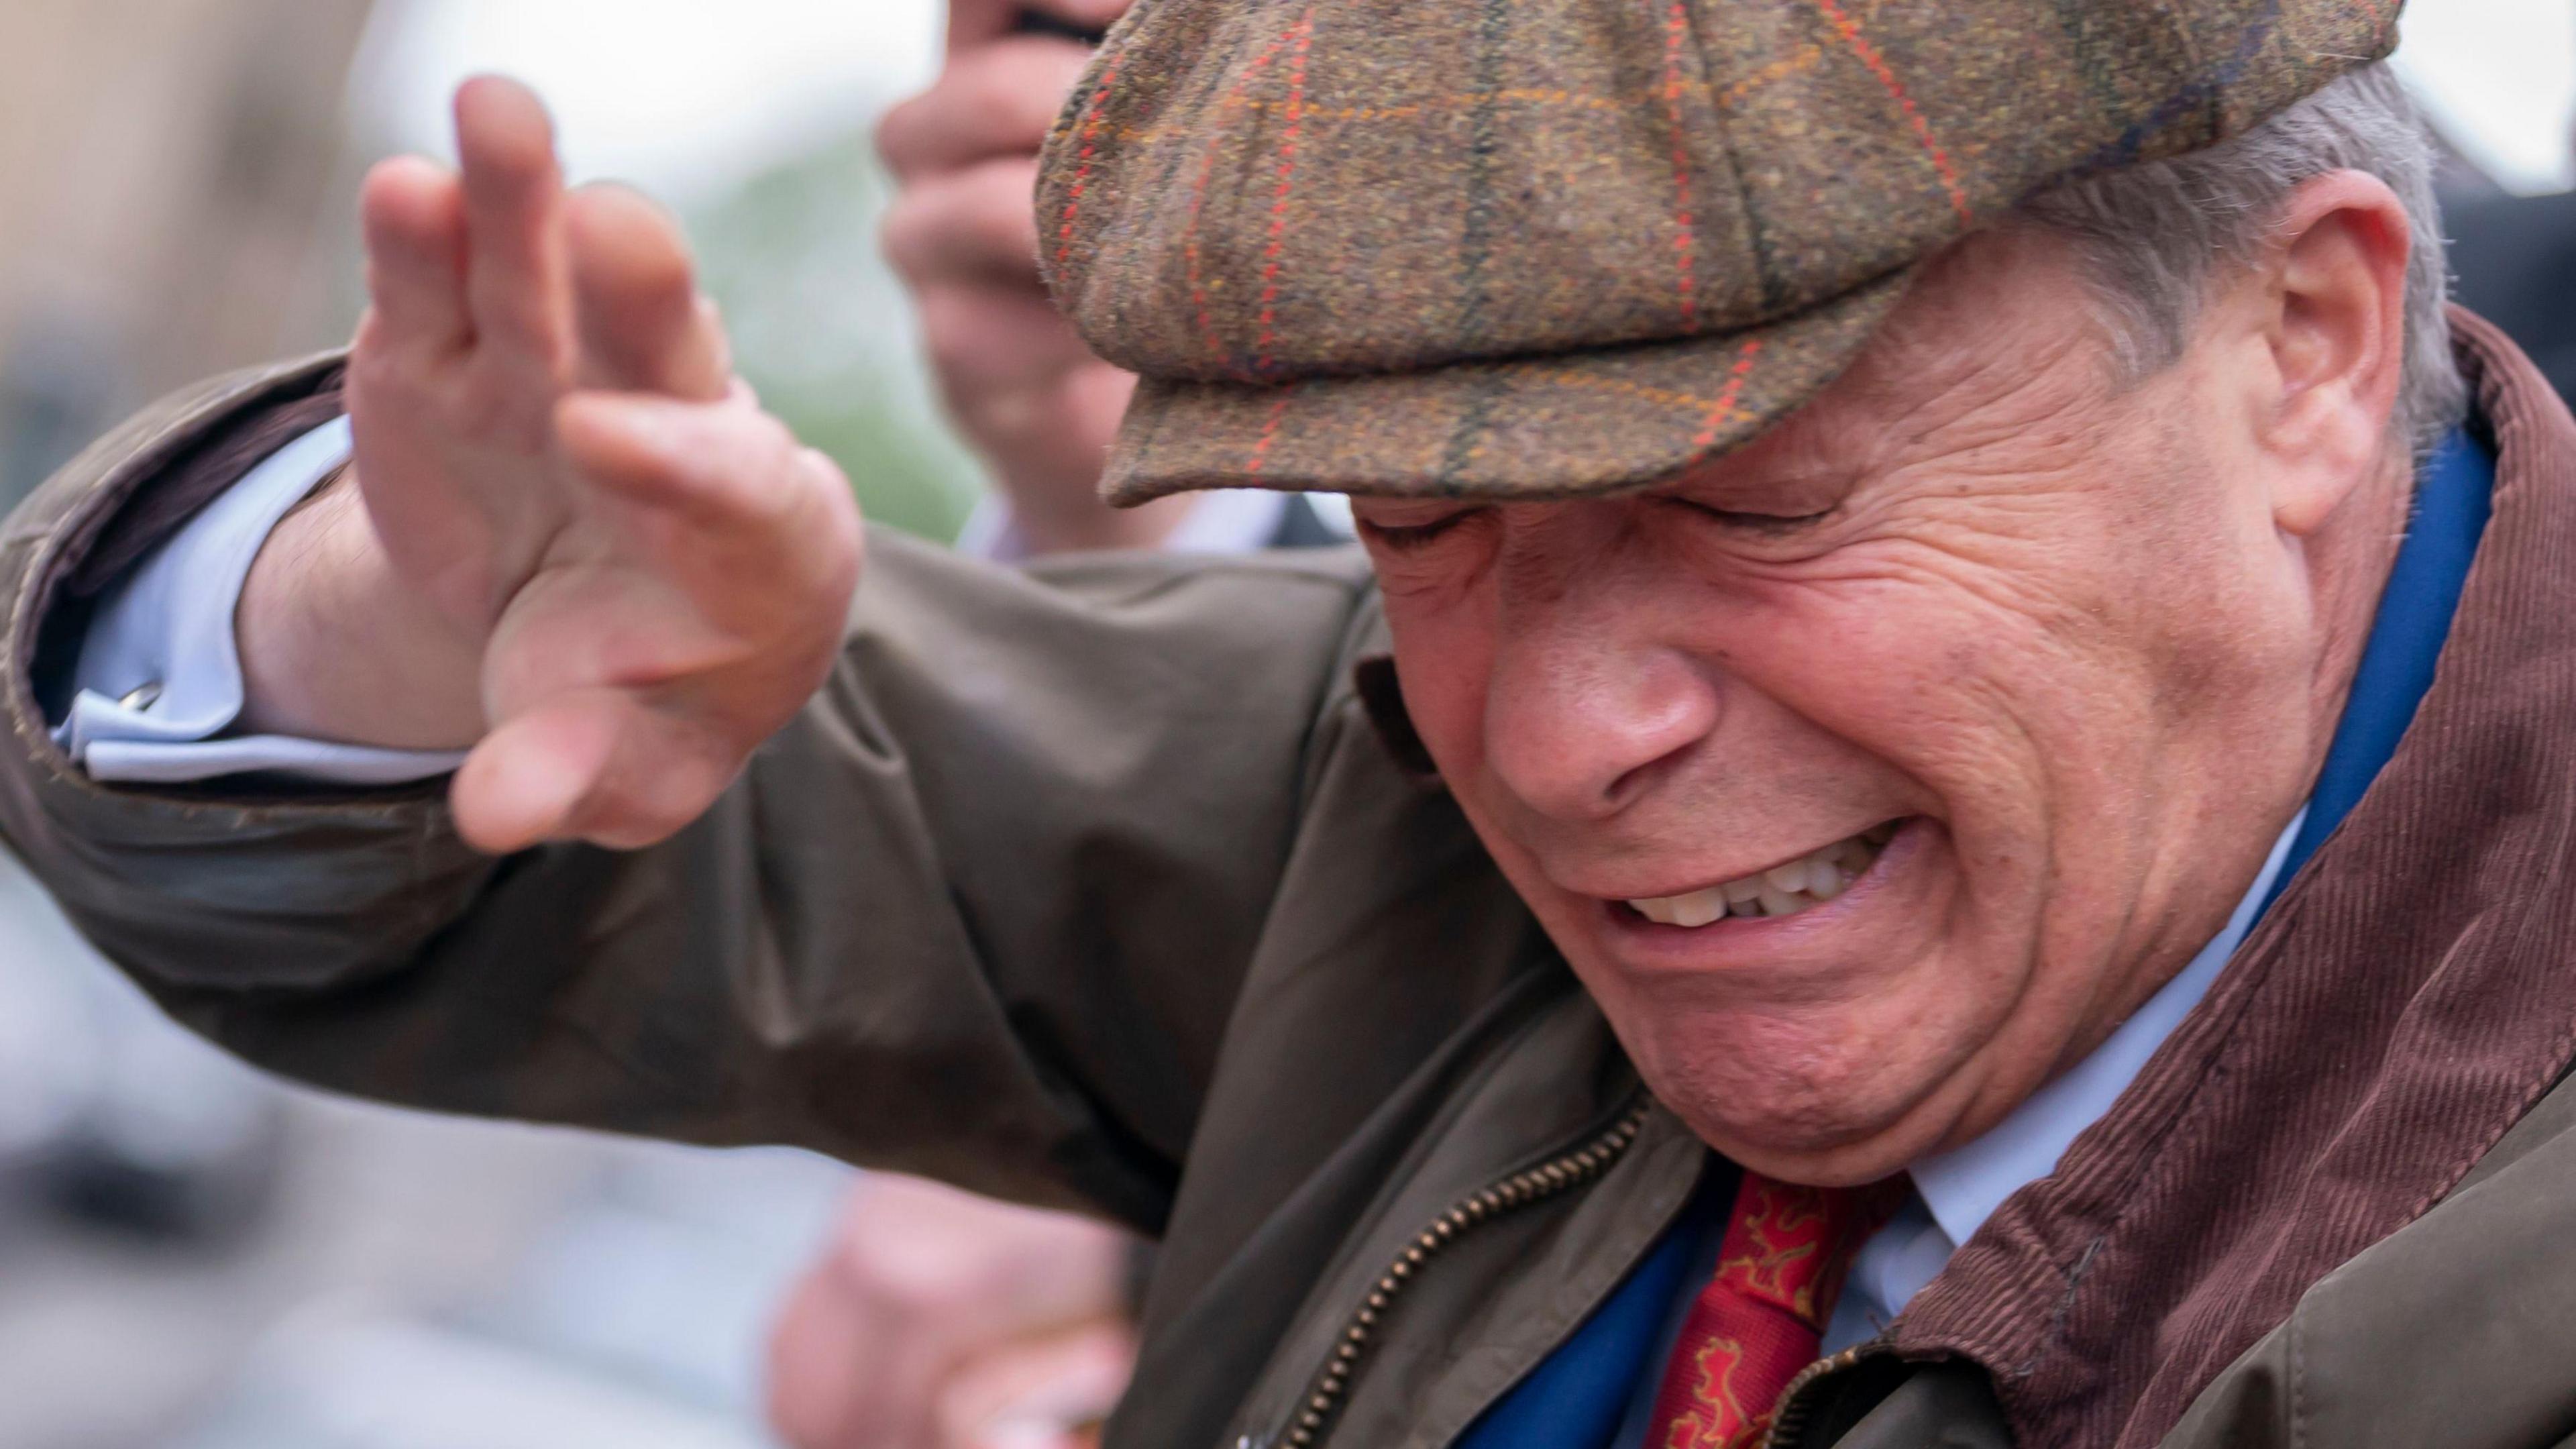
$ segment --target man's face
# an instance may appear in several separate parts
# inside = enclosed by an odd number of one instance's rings
[[[1618,498],[1522,504],[1360,500],[1414,722],[1477,831],[1595,996],[1657,1093],[1712,1144],[1763,1171],[1812,1182],[1865,1181],[1980,1133],[2098,1042],[2220,928],[2305,791],[2333,712],[2319,700],[2319,611],[2299,546],[2276,526],[2241,398],[2261,348],[2202,336],[2173,368],[2121,387],[2070,252],[2044,235],[1980,237],[1938,262],[1841,382],[1751,446],[1666,485]]]

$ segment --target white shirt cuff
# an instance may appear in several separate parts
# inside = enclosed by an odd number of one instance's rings
[[[462,753],[393,750],[280,736],[227,734],[243,709],[245,689],[235,633],[235,615],[252,563],[280,519],[344,463],[350,455],[349,422],[344,417],[307,433],[260,464],[109,590],[87,628],[74,672],[75,696],[55,740],[91,777],[102,782],[173,784],[247,773],[277,773],[329,785],[380,786],[429,779],[457,768]]]

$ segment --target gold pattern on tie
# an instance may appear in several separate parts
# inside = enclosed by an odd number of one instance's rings
[[[1776,1401],[1792,1379],[1818,1357],[1820,1340],[1853,1253],[1891,1214],[1904,1195],[1902,1177],[1859,1189],[1824,1189],[1784,1183],[1746,1171],[1739,1184],[1715,1271],[1692,1305],[1666,1369],[1655,1407],[1655,1449],[1750,1449],[1768,1431]]]

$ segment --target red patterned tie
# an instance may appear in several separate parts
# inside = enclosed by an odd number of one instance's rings
[[[1779,1182],[1747,1171],[1741,1179],[1713,1277],[1694,1302],[1667,1365],[1655,1408],[1653,1449],[1743,1449],[1759,1443],[1769,1428],[1777,1399],[1793,1377],[1818,1357],[1820,1338],[1852,1254],[1903,1199],[1902,1178],[1860,1189],[1822,1189]]]

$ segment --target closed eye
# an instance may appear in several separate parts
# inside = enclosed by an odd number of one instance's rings
[[[1404,553],[1423,548],[1453,529],[1478,510],[1460,510],[1420,524],[1396,525],[1375,522],[1363,517],[1356,517],[1355,522],[1362,536],[1395,553]]]
[[[1821,523],[1834,516],[1838,509],[1831,507],[1816,512],[1798,515],[1784,515],[1716,508],[1684,499],[1675,499],[1693,513],[1729,528],[1767,537],[1786,537]]]

